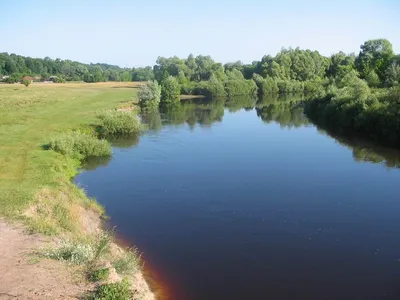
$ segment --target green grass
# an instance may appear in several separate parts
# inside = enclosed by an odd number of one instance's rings
[[[118,274],[125,275],[133,274],[142,268],[140,264],[141,262],[140,254],[136,248],[132,248],[130,249],[126,249],[126,250],[121,257],[117,258],[112,264]]]
[[[131,103],[136,96],[135,84],[101,83],[97,84],[32,84],[27,88],[20,84],[0,84],[0,215],[15,219],[27,214],[28,224],[33,230],[51,234],[64,230],[79,230],[76,219],[77,204],[95,208],[94,202],[87,199],[83,193],[70,182],[71,177],[75,175],[78,164],[76,160],[56,152],[45,150],[43,146],[49,143],[52,138],[69,131],[76,129],[86,130],[99,124],[98,114],[102,111],[119,107]]]
[[[92,300],[125,300],[132,299],[133,294],[130,288],[130,284],[127,280],[123,280],[120,282],[108,284],[105,284],[98,286],[96,290],[89,296],[85,299]]]
[[[110,272],[111,271],[107,268],[100,268],[102,269],[90,270],[90,272],[88,274],[88,279],[90,282],[94,282],[105,281],[108,279]]]

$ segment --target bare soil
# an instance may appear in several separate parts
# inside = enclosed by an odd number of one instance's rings
[[[17,299],[41,300],[52,299],[81,299],[88,292],[94,289],[94,284],[89,283],[83,278],[82,273],[77,267],[72,267],[55,260],[45,259],[40,258],[35,254],[41,249],[53,242],[50,238],[35,234],[30,234],[26,233],[21,225],[8,223],[4,220],[0,218],[0,300]],[[132,287],[134,292],[134,299],[154,300],[155,297],[140,271],[131,278]],[[83,226],[83,230],[93,233],[99,231],[99,220],[96,214],[82,209],[81,213]],[[112,275],[109,282],[115,282],[121,280],[120,276],[115,273],[115,269],[110,268]],[[113,243],[112,248],[122,251],[117,245]]]
[[[78,278],[74,278],[73,271],[71,268],[59,262],[45,259],[39,260],[34,254],[37,249],[45,246],[48,242],[46,238],[39,235],[30,235],[25,233],[22,227],[8,224],[5,220],[0,220],[0,268],[1,272],[0,283],[0,300],[11,299],[79,299],[80,296],[91,287]]]

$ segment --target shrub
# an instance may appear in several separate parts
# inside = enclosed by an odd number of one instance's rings
[[[108,279],[110,272],[111,271],[107,268],[102,268],[100,269],[94,270],[89,272],[88,276],[88,280],[92,282],[104,281]]]
[[[144,110],[153,110],[158,108],[159,106],[160,101],[161,97],[161,88],[156,81],[148,81],[147,83],[140,87],[140,88],[138,92],[139,104],[143,111]]]
[[[174,77],[170,76],[169,76],[161,82],[161,102],[164,104],[171,104],[179,102],[180,98],[180,86],[178,82]]]
[[[113,265],[116,270],[116,272],[123,275],[128,274],[132,274],[136,272],[140,269],[140,260],[141,262],[140,256],[137,249],[135,248],[130,248],[132,249],[127,249],[127,250],[123,255],[113,262]]]
[[[253,74],[253,79],[258,87],[258,91],[260,96],[264,96],[270,94],[274,94],[279,92],[279,89],[277,83],[273,78],[269,77],[268,77],[264,79],[261,75],[257,74]]]
[[[225,98],[226,96],[225,87],[224,89],[224,84],[213,75],[212,75],[210,79],[211,80],[201,82],[198,86],[195,91],[196,94],[198,94],[213,98]]]
[[[98,286],[96,290],[86,299],[91,300],[128,300],[132,299],[133,294],[128,280],[125,279],[120,282],[108,284],[105,284]]]
[[[30,84],[31,83],[30,80],[24,80],[23,79],[22,84],[26,86],[24,87],[28,87]]]
[[[88,134],[77,131],[71,131],[73,132],[63,133],[49,142],[49,148],[66,156],[76,159],[82,160],[88,157],[95,156],[107,156],[111,155],[111,147],[110,143],[105,140],[100,140],[93,135]]]
[[[42,255],[47,258],[53,259],[65,262],[71,264],[82,264],[87,263],[93,260],[95,256],[95,249],[91,244],[87,244],[74,241],[66,240],[61,240],[57,246],[53,248],[49,248],[43,251]]]
[[[104,135],[127,135],[131,134],[138,133],[144,129],[143,125],[137,116],[133,113],[129,111],[108,110],[100,114],[98,117],[100,120],[100,132]]]
[[[112,237],[112,235],[108,233],[102,233],[97,236],[95,240],[87,241],[81,241],[65,239],[61,240],[55,247],[51,247],[43,250],[42,255],[48,258],[54,259],[66,262],[72,264],[79,264],[90,263],[91,265],[102,257],[109,252],[110,244]]]
[[[236,96],[240,95],[244,95],[257,96],[258,90],[256,83],[252,80],[228,79],[230,80],[225,81],[224,85],[226,93],[227,93],[228,97]]]
[[[53,76],[49,79],[54,83],[66,83],[66,80],[60,77],[56,76]]]

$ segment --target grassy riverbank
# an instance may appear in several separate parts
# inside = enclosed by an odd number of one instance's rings
[[[46,146],[54,138],[72,130],[79,129],[83,132],[92,132],[99,121],[98,114],[106,109],[123,108],[131,105],[136,96],[137,83],[101,83],[93,84],[75,83],[73,84],[33,84],[27,87],[20,84],[0,85],[0,216],[12,221],[22,221],[30,231],[57,237],[62,240],[82,241],[82,249],[88,249],[94,253],[107,249],[109,253],[107,260],[112,261],[112,247],[109,252],[110,239],[104,244],[98,230],[90,227],[98,227],[98,217],[102,212],[102,208],[94,201],[87,198],[83,191],[77,188],[71,181],[79,166],[78,160],[51,150],[46,150]],[[53,252],[60,254],[61,260],[65,260],[65,250],[54,246]],[[88,256],[88,260],[93,266],[93,260],[89,258],[98,254]],[[71,253],[80,247],[73,246]]]
[[[73,175],[74,170],[70,170],[65,157],[52,151],[44,151],[43,146],[59,133],[74,129],[87,127],[98,122],[96,114],[105,109],[115,108],[132,101],[136,93],[135,84],[102,83],[98,84],[33,84],[27,88],[20,84],[8,85],[0,85],[0,189],[2,193],[0,200],[0,215],[11,217],[19,217],[32,203],[41,188],[57,188],[64,184],[62,179],[68,175]]]

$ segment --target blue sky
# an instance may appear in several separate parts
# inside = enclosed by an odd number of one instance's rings
[[[211,55],[215,60],[223,62],[240,60],[246,63],[258,60],[265,54],[275,55],[282,47],[295,47],[315,49],[326,55],[342,50],[348,53],[359,51],[359,46],[368,39],[387,38],[392,42],[395,52],[400,53],[400,0],[349,0],[325,1],[321,0],[285,1],[249,0],[245,1],[225,0],[182,1],[176,0],[131,1],[125,0],[102,1],[84,0],[55,1],[25,0],[13,1],[0,0],[0,52],[14,53],[34,57],[49,57],[75,60],[83,62],[102,62],[130,67],[135,66],[153,65],[158,56],[172,56],[187,57],[189,53]]]

